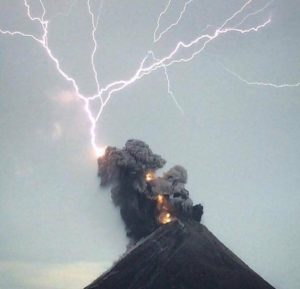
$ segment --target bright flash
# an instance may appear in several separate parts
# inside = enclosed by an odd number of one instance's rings
[[[171,214],[167,212],[162,212],[159,217],[159,222],[162,224],[166,224],[172,221],[173,219]]]
[[[176,219],[175,217],[171,215],[170,211],[170,207],[167,200],[165,198],[162,194],[158,194],[156,198],[157,203],[158,217],[158,222],[161,224],[166,224]]]
[[[149,181],[153,181],[151,180],[155,179],[155,175],[154,172],[147,172],[145,176],[145,180],[148,182]]]
[[[96,157],[99,158],[100,158],[104,156],[105,154],[106,147],[98,147],[95,149]]]
[[[163,199],[164,199],[162,195],[158,195],[157,198],[157,200],[158,204],[162,204],[163,203]]]

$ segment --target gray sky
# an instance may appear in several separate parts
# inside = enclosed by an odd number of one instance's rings
[[[167,93],[167,84],[161,69],[138,81],[112,97],[96,128],[98,144],[122,146],[128,138],[138,138],[148,142],[154,152],[161,154],[168,162],[166,168],[175,164],[185,165],[189,173],[188,188],[194,201],[203,203],[205,211],[203,223],[223,242],[264,278],[277,288],[298,289],[300,285],[300,231],[299,227],[300,177],[300,131],[300,87],[280,88],[247,85],[226,71],[223,65],[251,81],[263,81],[275,83],[297,83],[299,79],[300,52],[299,23],[300,3],[296,0],[275,0],[266,10],[245,22],[245,27],[262,23],[271,15],[273,21],[259,32],[243,35],[236,33],[223,35],[208,45],[205,51],[188,63],[172,65],[168,70],[172,89],[184,112],[183,116]],[[86,285],[112,264],[125,251],[126,241],[123,227],[117,211],[111,203],[109,193],[99,188],[96,162],[90,142],[90,125],[81,101],[74,97],[71,85],[60,76],[42,48],[30,39],[0,35],[0,133],[1,137],[0,148],[0,287],[14,289],[59,289],[80,288]],[[236,0],[220,1],[193,1],[188,7],[179,25],[154,45],[153,34],[159,14],[168,1],[110,1],[103,1],[97,38],[100,45],[95,58],[101,84],[132,76],[149,49],[153,49],[159,57],[166,55],[179,40],[191,41],[209,24],[216,27],[243,5],[244,1]],[[92,48],[91,25],[85,1],[76,1],[69,16],[54,16],[61,12],[67,12],[72,2],[61,0],[44,0],[49,20],[49,45],[67,72],[75,78],[84,95],[96,92],[90,62]],[[40,36],[38,25],[28,22],[22,1],[0,0],[0,28],[26,32]],[[185,2],[174,0],[167,14],[161,20],[161,30],[176,20]],[[248,12],[254,11],[264,6],[267,1],[254,1]],[[37,1],[30,1],[36,14],[41,13]]]

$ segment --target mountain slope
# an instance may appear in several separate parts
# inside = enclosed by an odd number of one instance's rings
[[[203,225],[193,221],[183,223],[179,221],[174,221],[162,226],[146,238],[141,241],[133,248],[110,269],[84,289],[269,289],[274,288],[252,270],[233,253],[227,248]]]

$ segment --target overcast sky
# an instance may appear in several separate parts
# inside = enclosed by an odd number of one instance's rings
[[[176,164],[185,165],[189,174],[188,188],[194,201],[204,204],[204,223],[218,238],[272,285],[280,289],[300,289],[300,209],[300,130],[300,87],[281,88],[247,85],[226,71],[224,66],[251,81],[261,81],[277,83],[297,83],[300,79],[300,49],[299,24],[300,4],[298,0],[274,0],[265,11],[247,20],[244,27],[260,24],[271,16],[272,22],[259,32],[242,35],[237,33],[223,35],[208,45],[205,50],[190,62],[171,66],[168,70],[172,90],[185,114],[181,113],[168,93],[166,80],[161,69],[138,81],[112,97],[97,126],[97,142],[102,145],[122,146],[128,138],[137,138],[145,141],[168,161],[166,168]],[[90,124],[81,101],[73,94],[71,84],[60,76],[45,52],[36,42],[27,38],[0,35],[0,165],[0,288],[11,289],[74,289],[83,287],[112,265],[125,250],[127,241],[118,211],[111,203],[109,192],[99,188],[96,160],[90,142]],[[148,50],[153,49],[158,56],[164,56],[180,41],[192,41],[209,23],[213,29],[242,6],[245,0],[194,0],[188,7],[179,25],[164,36],[157,44],[153,44],[153,34],[159,14],[164,8],[168,1],[104,0],[100,10],[98,1],[94,2],[93,8],[101,13],[97,38],[100,45],[95,57],[101,84],[131,77]],[[66,15],[73,2],[65,0],[44,0],[49,21],[49,45],[67,72],[75,78],[83,94],[90,95],[96,90],[90,62],[92,48],[91,23],[85,1],[75,1],[70,13]],[[0,28],[23,31],[40,37],[41,31],[36,23],[29,23],[21,0],[0,0]],[[161,30],[177,19],[185,1],[174,0],[168,11],[161,20]],[[249,8],[249,13],[262,7],[268,2],[257,0]],[[31,0],[33,12],[40,16],[41,10],[38,1]]]

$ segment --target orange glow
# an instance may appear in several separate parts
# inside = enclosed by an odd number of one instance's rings
[[[170,222],[174,219],[171,215],[170,213],[166,212],[162,212],[159,216],[158,218],[160,223],[162,224],[166,224]]]
[[[161,194],[160,194],[156,196],[157,205],[157,209],[158,215],[157,219],[160,224],[166,224],[176,219],[175,217],[171,215],[170,210],[170,206],[166,198]]]
[[[165,198],[161,195],[159,195],[158,194],[157,199],[158,204],[162,204],[164,199]]]
[[[148,182],[149,181],[153,181],[151,180],[155,179],[155,175],[154,172],[150,172],[152,171],[148,172],[147,172],[145,176],[145,180]]]

